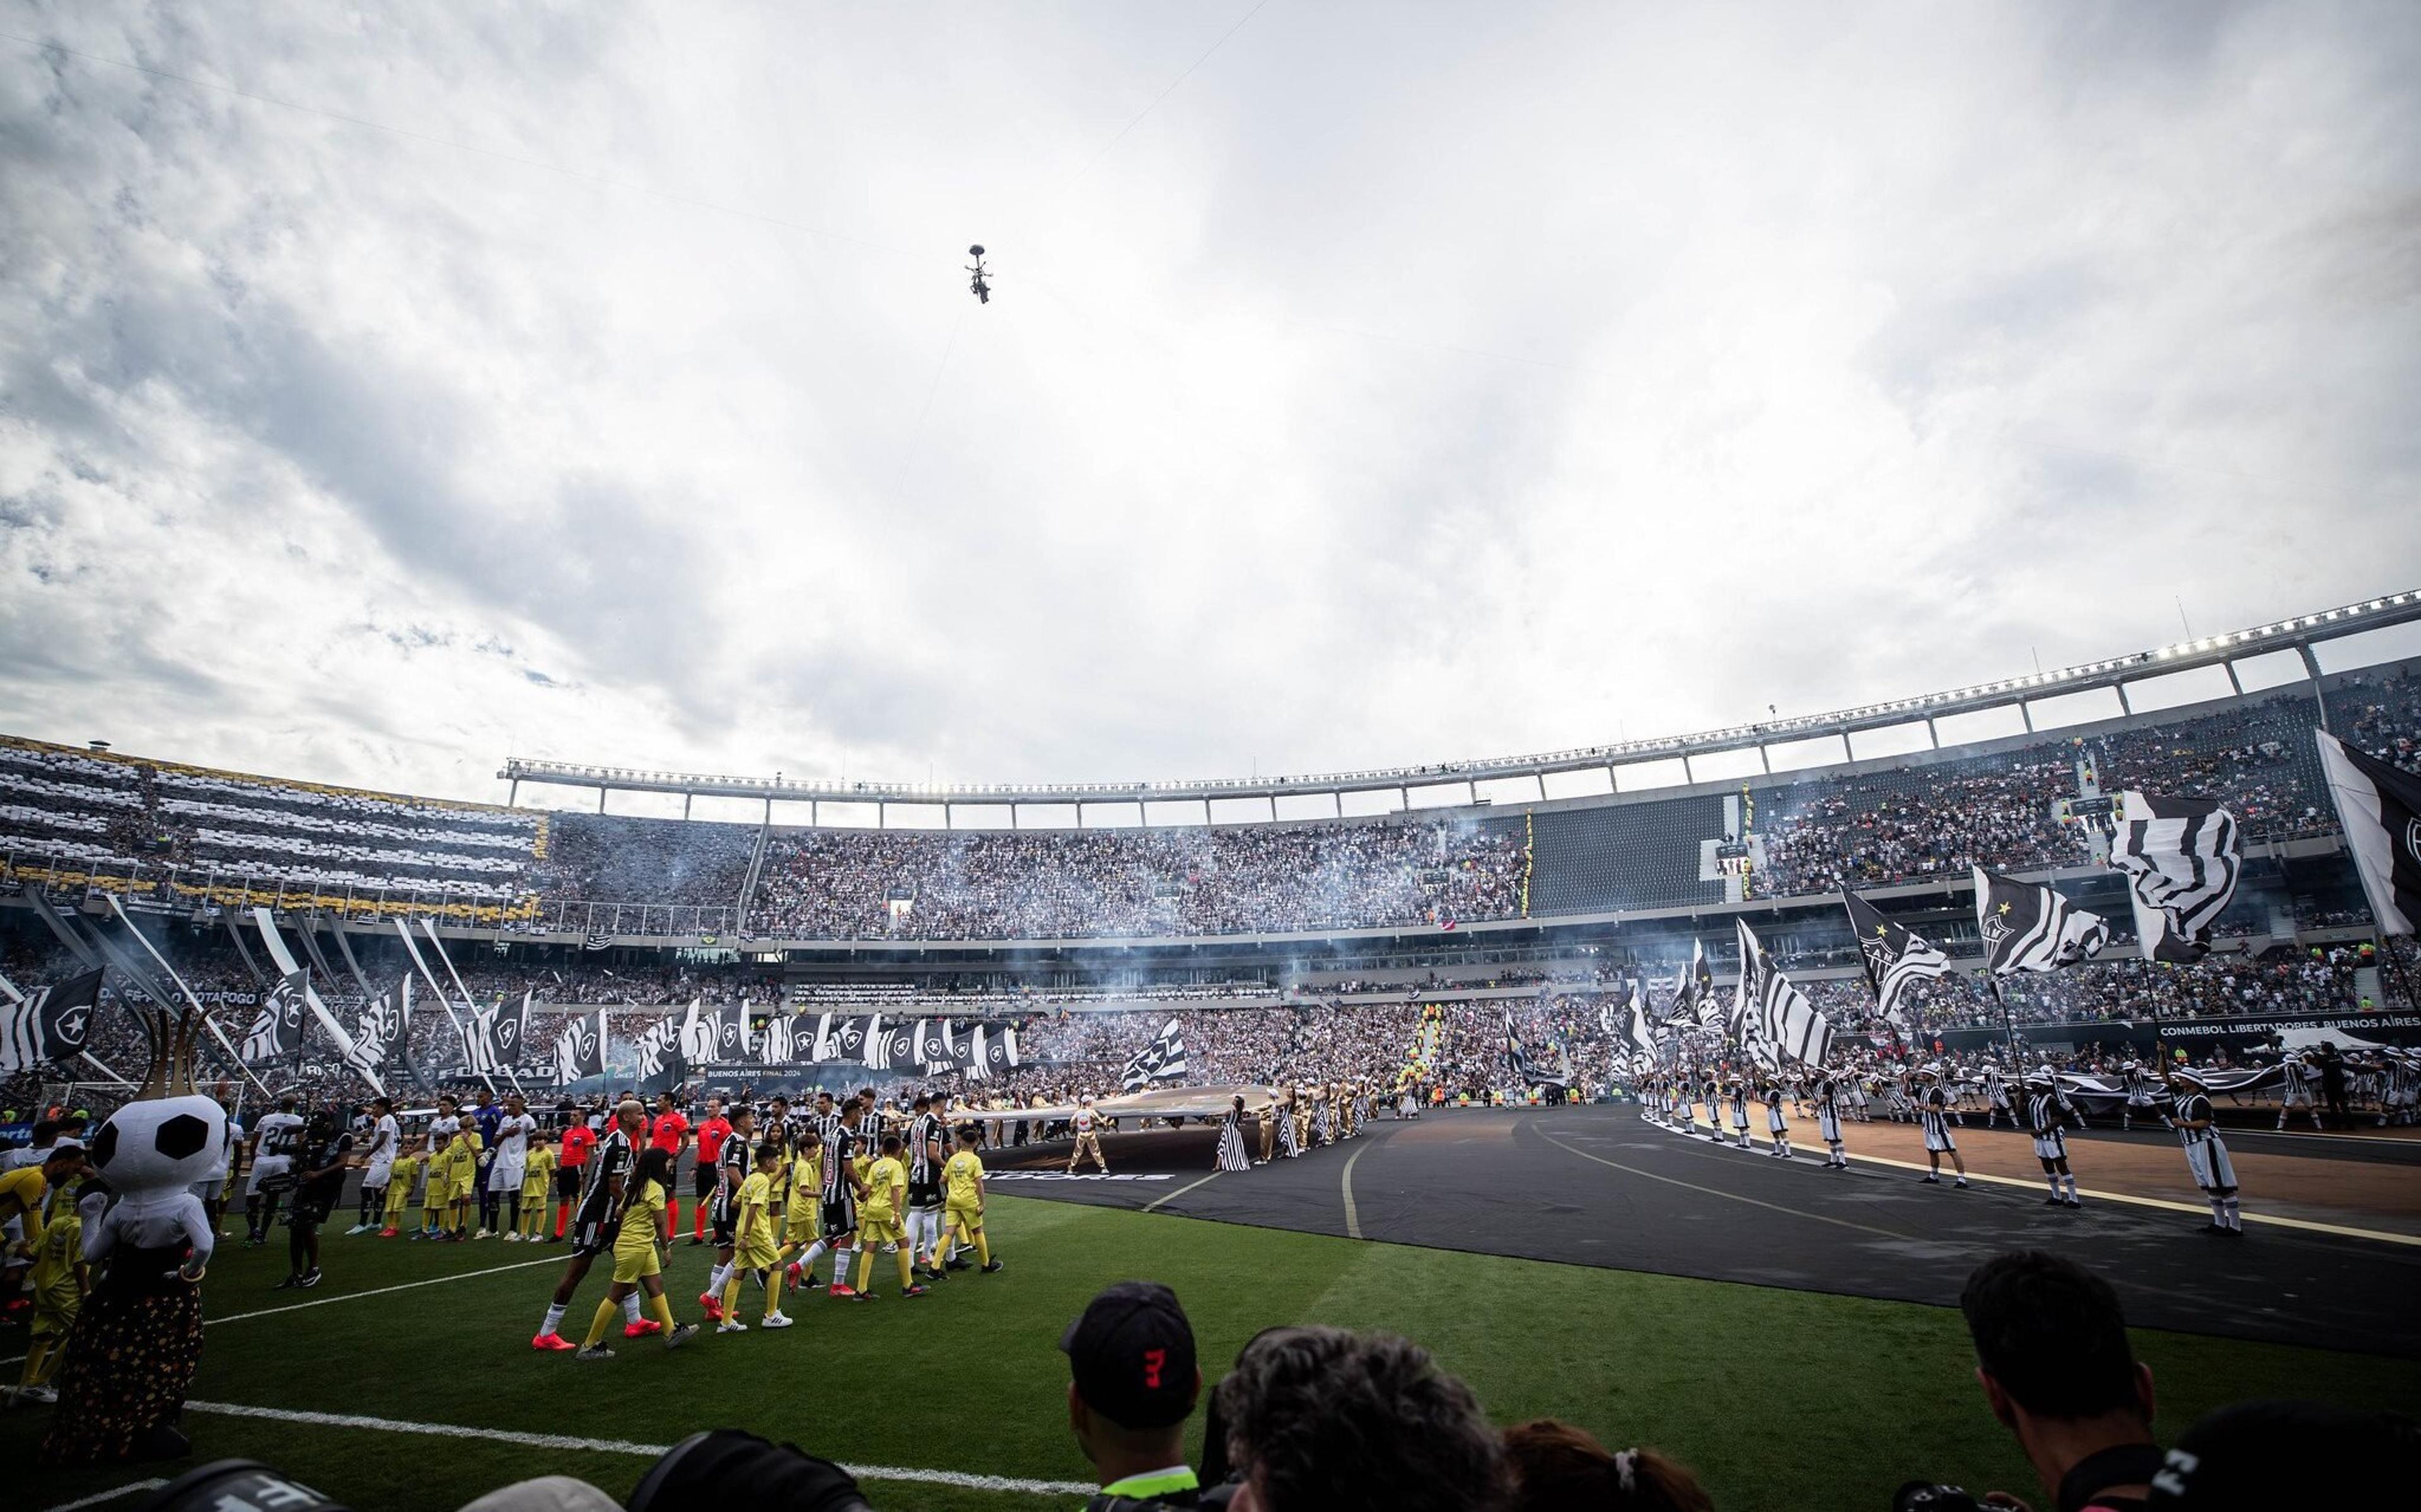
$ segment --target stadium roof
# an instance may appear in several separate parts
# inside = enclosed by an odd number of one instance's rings
[[[1680,736],[1623,741],[1556,752],[1289,776],[1082,783],[968,783],[845,781],[660,772],[512,757],[497,775],[515,786],[526,782],[600,789],[648,792],[795,802],[871,804],[1080,805],[1086,804],[1269,799],[1335,795],[1362,792],[1415,789],[1678,759],[1715,755],[1923,723],[1931,736],[1936,718],[2014,708],[2031,730],[2030,701],[2101,689],[2116,690],[2123,710],[2129,683],[2204,667],[2223,666],[2240,693],[2233,662],[2268,653],[2300,651],[2310,677],[2321,675],[2310,648],[2314,644],[2421,620],[2420,589],[2101,661],[1815,715],[1778,719]]]

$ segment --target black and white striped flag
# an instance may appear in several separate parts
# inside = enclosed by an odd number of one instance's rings
[[[1832,1037],[1828,1021],[1778,969],[1743,921],[1737,920],[1744,963],[1744,993],[1748,1001],[1747,1017],[1757,1031],[1747,1039],[1753,1051],[1760,1044],[1769,1048],[1777,1065],[1792,1061],[1820,1066],[1829,1057]]]
[[[679,1053],[682,1036],[682,1023],[668,1016],[654,1021],[639,1036],[634,1047],[639,1079],[644,1081],[664,1073],[670,1058]]]
[[[102,970],[97,968],[59,983],[41,987],[0,1005],[0,1072],[23,1071],[75,1056],[83,1051],[88,1036],[91,1018],[97,1010]]]
[[[504,1009],[500,1000],[493,1007],[481,1008],[474,1005],[464,1023],[462,1037],[466,1068],[471,1074],[486,1078],[497,1074],[500,1066],[497,1042],[497,1025]]]
[[[1120,1085],[1125,1092],[1137,1092],[1154,1082],[1182,1077],[1187,1069],[1184,1047],[1179,1021],[1173,1017],[1153,1040],[1127,1063],[1120,1072]]]
[[[586,934],[583,950],[590,952],[601,951],[611,948],[614,943],[614,937],[609,931],[596,930]]]
[[[348,1063],[368,1077],[388,1064],[402,1040],[408,1021],[411,977],[399,977],[396,987],[365,1004],[357,1013],[352,1052],[347,1056]]]
[[[1629,1002],[1627,1037],[1634,1052],[1637,1063],[1643,1067],[1652,1067],[1660,1057],[1657,1038],[1648,1020],[1644,998],[1638,985],[1634,981]]]
[[[1022,1064],[1015,1026],[1004,1025],[996,1034],[988,1037],[982,1047],[981,1059],[987,1075],[1002,1074],[1019,1068]]]
[[[688,1066],[705,1065],[715,1060],[718,1034],[713,1016],[702,1014],[702,999],[693,998],[679,1026],[678,1050],[681,1060]]]
[[[2147,959],[2175,962],[2196,960],[2208,952],[2212,927],[2233,897],[2241,867],[2237,822],[2229,812],[2210,800],[2154,796],[2129,789],[2122,796],[2110,860],[2113,867],[2128,875],[2140,947]]]
[[[606,1015],[601,1007],[593,1015],[566,1016],[556,1046],[555,1065],[559,1080],[567,1084],[603,1074],[606,1039]]]
[[[990,1075],[985,1024],[978,1022],[971,1027],[966,1049],[967,1052],[964,1073],[968,1080],[987,1080]]]
[[[793,1057],[793,1017],[786,1012],[777,1011],[768,1020],[763,1044],[763,1062],[769,1066],[787,1065]]]
[[[1973,871],[1976,912],[1989,969],[1997,974],[2055,971],[2098,954],[2110,941],[2106,920],[2076,906],[2049,886],[2026,883],[1976,867]]]
[[[1710,1026],[1720,1013],[1711,971],[1701,942],[1693,938],[1693,958],[1677,983],[1675,997],[1661,1021],[1667,1026]]]
[[[2384,935],[2413,935],[2421,926],[2421,779],[2349,746],[2327,732],[2315,730],[2324,772],[2374,919]]]
[[[263,1065],[299,1054],[303,1042],[305,1005],[303,998],[304,974],[298,969],[279,978],[261,998],[238,1053],[245,1065]]]
[[[1911,1026],[1903,1008],[1903,997],[1915,981],[1942,977],[1948,970],[1948,958],[1940,948],[1882,914],[1872,904],[1846,888],[1841,894],[1872,990],[1876,992],[1882,1018],[1905,1033]]]

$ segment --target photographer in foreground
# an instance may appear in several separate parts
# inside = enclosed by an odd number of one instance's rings
[[[1998,1255],[1975,1270],[1961,1292],[1960,1306],[1976,1350],[1976,1377],[1994,1418],[2014,1434],[2058,1512],[2130,1512],[2144,1506],[2163,1455],[2151,1435],[2156,1402],[2150,1369],[2133,1359],[2118,1299],[2108,1283],[2070,1261],[2038,1250]],[[1997,1490],[1984,1499],[1994,1504],[2024,1509],[2027,1504]],[[1936,1495],[1930,1505],[1957,1506],[1953,1495]]]

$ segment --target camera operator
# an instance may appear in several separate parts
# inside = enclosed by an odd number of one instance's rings
[[[2163,1456],[2150,1434],[2156,1403],[2150,1369],[2132,1358],[2118,1298],[2108,1283],[2069,1260],[2038,1250],[1998,1255],[1978,1268],[1966,1282],[1960,1302],[1977,1354],[1976,1376],[1993,1416],[2014,1434],[2058,1512],[2129,1512],[2143,1506]],[[1996,1491],[1987,1500],[2023,1510],[2025,1503]]]
[[[1064,1333],[1059,1347],[1070,1359],[1069,1422],[1079,1444],[1095,1468],[1101,1490],[1087,1504],[1087,1512],[1140,1512],[1158,1507],[1192,1507],[1198,1504],[1198,1479],[1183,1457],[1183,1427],[1199,1396],[1201,1382],[1191,1323],[1171,1289],[1156,1283],[1131,1281],[1115,1284],[1100,1292]]]
[[[1361,1336],[1331,1327],[1272,1329],[1250,1343],[1213,1394],[1212,1421],[1224,1425],[1227,1457],[1242,1476],[1228,1505],[1236,1512],[1482,1512],[1503,1505],[1505,1473],[1502,1447],[1472,1393],[1460,1380],[1438,1369],[1428,1352],[1408,1341],[1388,1335]]]

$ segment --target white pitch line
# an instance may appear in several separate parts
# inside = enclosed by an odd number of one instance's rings
[[[1141,1210],[1147,1212],[1152,1211],[1164,1204],[1182,1196],[1222,1174],[1215,1170],[1206,1176],[1175,1192],[1167,1193],[1146,1205]]]
[[[672,1446],[561,1435],[225,1403],[187,1401],[187,1411],[286,1423],[501,1442],[535,1448],[658,1457]],[[1089,1483],[1030,1479],[932,1469],[844,1464],[839,1468],[861,1479],[940,1485],[971,1489],[1048,1495],[1086,1495],[1098,1489]]]
[[[47,1508],[44,1512],[78,1512],[82,1509],[99,1505],[124,1496],[157,1489],[169,1484],[165,1479],[152,1478],[129,1483]]]

